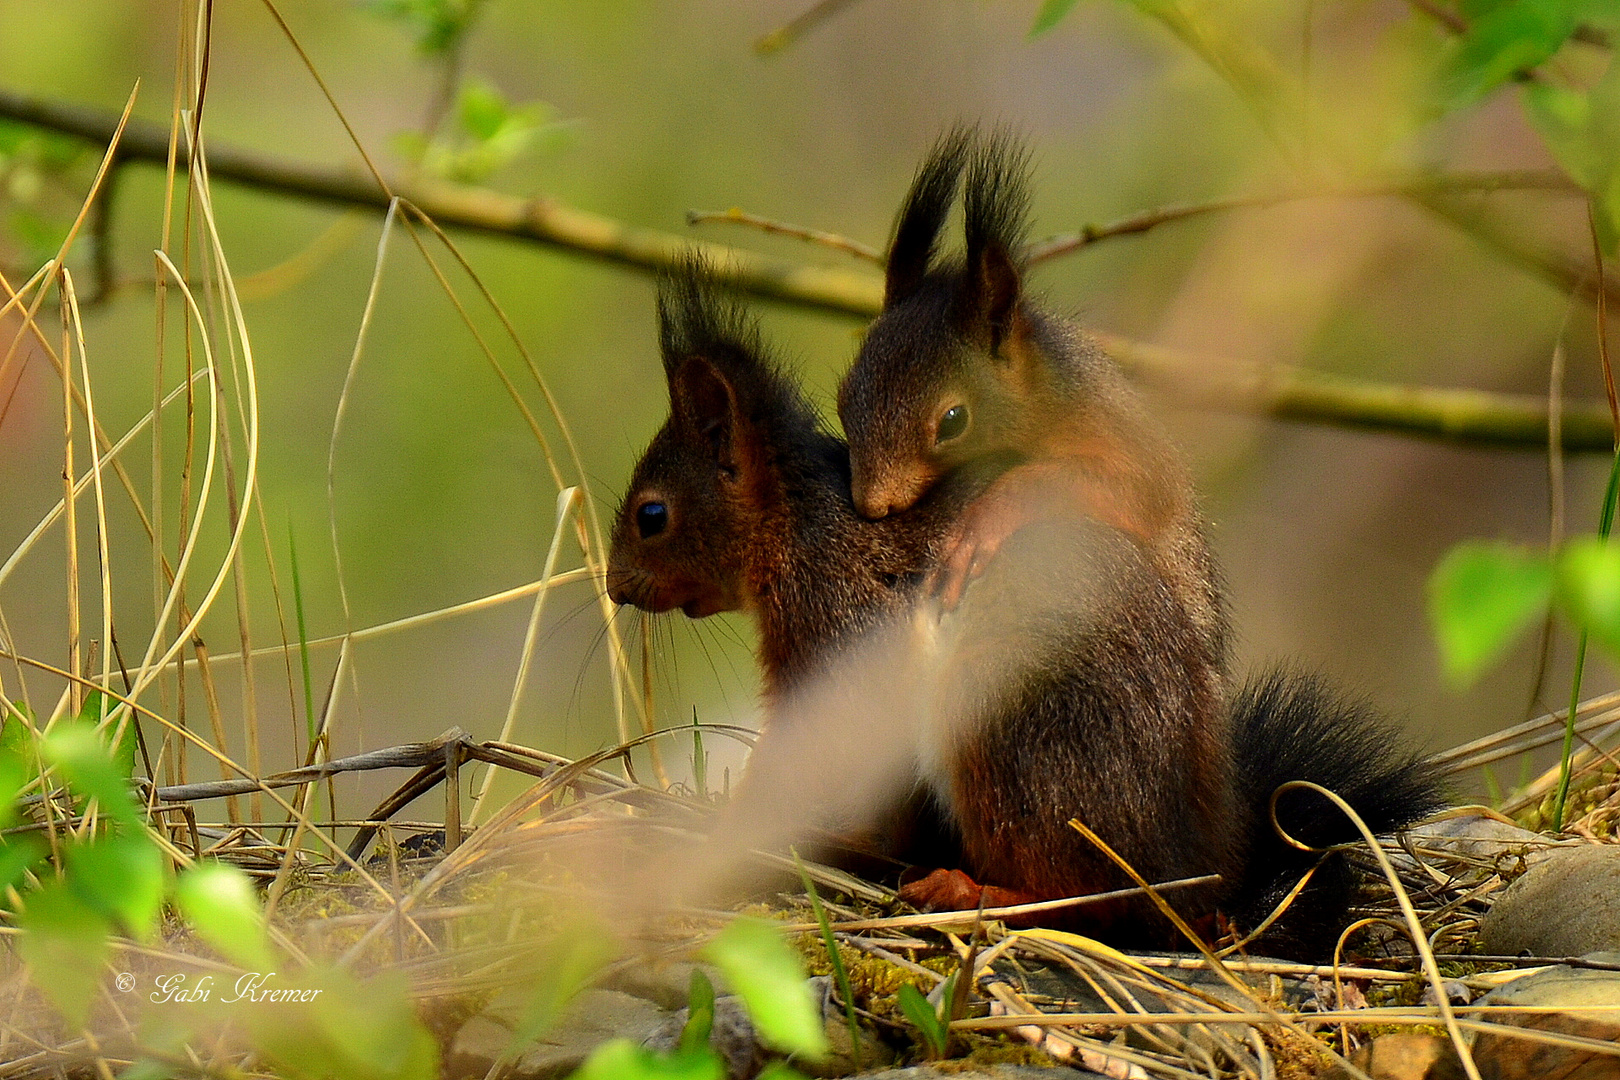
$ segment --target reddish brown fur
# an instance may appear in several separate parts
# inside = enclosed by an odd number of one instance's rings
[[[931,797],[913,792],[879,830],[886,848],[914,861],[964,868],[912,882],[907,895],[962,909],[1120,888],[1129,880],[1066,822],[1081,818],[1150,881],[1221,872],[1223,886],[1174,895],[1181,910],[1207,915],[1219,900],[1252,926],[1309,860],[1273,838],[1262,813],[1278,783],[1300,777],[1338,788],[1378,830],[1407,822],[1437,802],[1433,779],[1412,757],[1391,751],[1390,734],[1366,708],[1337,700],[1317,682],[1285,674],[1260,679],[1229,711],[1225,692],[1224,623],[1207,551],[1196,528],[1180,530],[1180,579],[1172,579],[1136,529],[1120,526],[1139,512],[1128,482],[1081,483],[1081,499],[1094,499],[1100,513],[1068,514],[1017,529],[952,621],[961,633],[951,683],[955,700],[972,703],[965,729],[954,731]],[[743,606],[758,617],[769,704],[790,697],[874,630],[908,613],[952,526],[989,475],[1015,475],[995,456],[957,468],[909,511],[868,522],[854,511],[846,449],[823,431],[797,389],[766,359],[754,328],[693,269],[666,285],[660,300],[672,416],[639,463],[614,530],[608,585],[615,599],[658,611],[681,605],[690,615]],[[1109,930],[1114,941],[1164,938],[1140,903],[1043,916],[1038,921]],[[1311,906],[1288,951],[1319,958],[1342,923],[1343,897],[1330,891]],[[1112,479],[1147,461],[1146,476],[1163,475],[1129,436],[1085,444],[1081,458]],[[1288,809],[1289,831],[1325,844],[1353,840],[1336,811],[1301,804]],[[793,773],[798,762],[780,753],[770,721],[743,784],[775,794],[757,772]],[[656,535],[638,534],[638,513],[651,498],[668,501],[670,526]]]

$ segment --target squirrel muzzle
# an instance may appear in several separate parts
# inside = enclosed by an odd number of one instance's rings
[[[885,469],[874,476],[869,474],[858,465],[853,465],[851,483],[852,496],[857,510],[867,520],[878,520],[909,509],[923,496],[933,478],[914,470]]]

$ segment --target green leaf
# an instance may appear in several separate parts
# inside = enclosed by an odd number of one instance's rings
[[[183,872],[176,883],[175,900],[182,914],[201,938],[234,963],[250,970],[265,971],[272,965],[261,909],[254,887],[246,875],[236,868],[216,861],[198,863]]]
[[[715,1015],[715,991],[711,982],[701,969],[694,967],[689,983],[688,1018],[681,1034],[679,1049],[685,1053],[697,1052],[708,1046]]]
[[[1620,246],[1620,56],[1613,60],[1604,76],[1586,93],[1538,83],[1526,87],[1524,97],[1527,113],[1561,166],[1593,199],[1599,243],[1606,254],[1614,255]]]
[[[1477,17],[1456,44],[1440,74],[1441,108],[1449,110],[1473,104],[1520,73],[1535,68],[1557,52],[1577,27],[1575,0],[1513,0]]]
[[[403,976],[380,976],[364,982],[343,970],[323,969],[290,974],[266,973],[256,992],[294,991],[315,993],[311,1000],[256,1001],[243,1008],[255,1048],[271,1060],[289,1080],[437,1080],[439,1048],[418,1017]],[[228,1005],[243,985],[240,981],[217,999]]]
[[[30,766],[34,764],[33,737],[31,729],[32,715],[24,704],[16,703],[6,713],[0,727],[0,760],[9,759],[20,761]]]
[[[692,759],[694,784],[700,797],[705,800],[709,799],[707,768],[708,759],[704,748],[697,710],[694,705],[692,726],[693,730],[693,754]]]
[[[175,1073],[173,1066],[148,1058],[137,1058],[133,1063],[118,1073],[118,1080],[172,1080]]]
[[[1547,559],[1538,553],[1501,543],[1467,542],[1455,546],[1440,562],[1428,581],[1428,611],[1447,675],[1454,685],[1465,686],[1508,648],[1517,636],[1545,609],[1552,593],[1553,575]]]
[[[718,1055],[711,1050],[693,1054],[684,1053],[661,1055],[640,1046],[628,1039],[616,1039],[598,1046],[574,1076],[572,1080],[724,1080],[725,1069]]]
[[[79,795],[96,800],[102,811],[121,823],[132,828],[141,828],[141,817],[131,796],[127,779],[93,727],[76,721],[61,722],[42,740],[41,751],[46,761],[55,766],[73,790]]]
[[[46,842],[35,834],[19,834],[0,841],[0,891],[17,883],[27,871],[36,865],[48,855],[49,848]]]
[[[858,1072],[862,1069],[860,1033],[855,1011],[853,991],[824,906],[806,867],[795,849],[790,848],[795,864],[820,928],[824,947],[827,953],[844,1006],[855,1067]]]
[[[26,763],[0,753],[0,828],[10,827],[17,822],[17,798],[32,777],[33,770],[28,767]]]
[[[813,996],[802,964],[777,928],[759,919],[738,918],[705,947],[702,954],[719,967],[731,989],[741,998],[762,1040],[777,1049],[815,1059],[823,1057],[829,1048],[822,1018]]]
[[[513,1031],[512,1046],[516,1048],[530,1044],[550,1030],[562,1016],[570,1002],[616,954],[615,942],[605,927],[588,923],[569,927],[554,937],[522,1016]]]
[[[949,1034],[948,1028],[925,996],[913,984],[901,984],[898,994],[898,1000],[904,1014],[921,1033],[930,1052],[935,1058],[945,1055]]]
[[[1620,655],[1620,549],[1595,537],[1582,537],[1570,542],[1561,553],[1557,563],[1558,596],[1571,619],[1614,655]]]
[[[495,136],[507,119],[509,110],[507,100],[493,86],[481,80],[470,79],[462,86],[458,98],[458,115],[462,129],[479,141],[487,141]]]
[[[755,1080],[805,1080],[804,1075],[785,1062],[779,1060],[768,1063],[759,1073]]]
[[[134,717],[126,715],[121,721],[122,730],[113,749],[112,756],[121,774],[127,779],[133,777],[138,749],[138,740]],[[112,700],[100,690],[92,690],[87,693],[79,711],[78,718],[82,724],[99,725],[106,719],[102,712],[104,701],[108,716],[112,715],[121,703]],[[110,740],[118,727],[115,723],[107,728],[104,736]]]
[[[137,833],[103,836],[88,842],[72,843],[66,849],[67,880],[78,896],[104,915],[118,922],[134,938],[149,942],[155,932],[164,893],[166,862],[160,850],[143,830]]]
[[[1044,0],[1029,33],[1032,38],[1042,35],[1054,28],[1076,6],[1077,0]]]
[[[62,884],[53,881],[28,896],[26,910],[17,920],[23,931],[18,944],[23,959],[30,965],[34,982],[74,1027],[82,1027],[101,981],[104,966],[110,954],[109,936],[113,928],[107,919]]]
[[[419,51],[426,55],[443,55],[455,48],[473,24],[482,0],[365,0],[363,6],[374,13],[402,22],[414,33]]]

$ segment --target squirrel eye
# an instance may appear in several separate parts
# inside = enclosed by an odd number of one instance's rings
[[[636,510],[635,517],[640,536],[644,539],[660,534],[667,528],[669,521],[668,509],[663,502],[652,501],[643,504]]]
[[[958,404],[945,411],[938,424],[936,434],[936,443],[943,443],[959,437],[964,434],[968,427],[969,413],[966,404]]]

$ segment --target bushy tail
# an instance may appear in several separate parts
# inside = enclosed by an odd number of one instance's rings
[[[1277,669],[1250,679],[1234,700],[1232,718],[1238,798],[1249,817],[1246,872],[1227,908],[1242,930],[1255,928],[1321,856],[1289,846],[1272,826],[1268,807],[1277,788],[1293,779],[1313,782],[1342,796],[1376,834],[1399,829],[1444,806],[1446,799],[1439,774],[1412,751],[1399,731],[1367,702],[1345,696],[1320,677],[1287,669]],[[1338,934],[1348,922],[1350,878],[1342,855],[1329,858],[1289,910],[1254,946],[1257,952],[1318,961],[1330,955]],[[1284,793],[1277,801],[1277,820],[1290,836],[1318,848],[1360,840],[1360,833],[1340,809],[1316,792],[1297,789]]]

